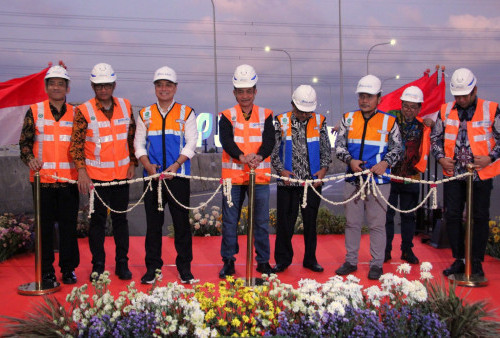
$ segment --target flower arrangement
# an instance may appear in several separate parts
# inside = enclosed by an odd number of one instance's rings
[[[380,280],[381,284],[364,289],[359,279],[351,275],[346,277],[333,276],[325,284],[309,279],[301,280],[297,288],[279,281],[276,275],[264,276],[264,285],[252,287],[245,286],[243,280],[230,277],[216,285],[209,283],[194,286],[192,290],[176,283],[169,283],[163,287],[156,282],[148,293],[138,292],[133,283],[115,299],[107,289],[109,273],[105,272],[93,285],[94,295],[87,294],[87,285],[74,289],[67,297],[68,309],[53,298],[46,297],[47,306],[25,319],[8,318],[14,323],[9,326],[12,334],[33,334],[50,333],[61,336],[130,336],[161,337],[194,336],[198,337],[221,336],[367,336],[422,336],[445,337],[450,335],[446,324],[428,303],[432,301],[427,292],[431,277],[429,263],[422,263],[420,280],[409,280],[395,274],[384,274]],[[411,268],[408,264],[398,267],[398,274],[408,274]]]
[[[191,224],[193,235],[198,236],[216,236],[221,235],[222,229],[221,230],[222,215],[220,211],[220,207],[216,206],[211,206],[210,210],[206,210],[206,206],[204,206],[189,212],[190,214],[189,223]]]
[[[33,218],[28,217],[24,215],[16,215],[9,213],[5,213],[0,216],[0,261],[3,261],[16,254],[27,250],[33,247],[33,232],[34,222]]]
[[[490,229],[488,241],[486,251],[486,253],[494,257],[499,258],[500,258],[500,216],[497,216],[494,220],[490,220],[489,223],[489,229]]]

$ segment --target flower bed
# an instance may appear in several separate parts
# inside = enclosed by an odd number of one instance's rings
[[[489,229],[490,229],[488,241],[486,251],[487,254],[493,257],[500,258],[500,217],[497,216],[494,220],[490,220],[489,223]]]
[[[216,285],[209,283],[195,285],[192,290],[172,282],[162,287],[157,280],[148,293],[138,292],[132,283],[115,298],[108,289],[109,273],[105,272],[93,286],[93,294],[88,293],[87,285],[76,287],[67,296],[67,305],[60,305],[55,298],[46,297],[45,302],[39,305],[36,312],[25,319],[11,318],[10,333],[21,335],[50,335],[90,337],[166,337],[189,336],[203,337],[214,336],[289,336],[293,337],[326,336],[382,336],[386,337],[417,336],[449,337],[450,321],[433,305],[436,301],[435,285],[431,283],[431,263],[422,263],[420,280],[409,281],[404,277],[390,273],[384,274],[380,279],[380,284],[366,288],[359,284],[360,280],[351,275],[345,278],[336,275],[323,284],[309,279],[301,280],[297,288],[280,282],[276,275],[266,276],[264,286],[246,287],[243,280],[230,277]],[[400,275],[408,274],[411,268],[408,264],[402,264],[397,270]],[[475,327],[471,327],[472,332],[488,333]],[[465,327],[463,318],[458,318],[461,328]]]
[[[16,215],[9,213],[5,213],[0,216],[0,262],[5,260],[18,253],[24,252],[32,248],[33,244],[33,226],[34,222],[33,219],[24,215]]]

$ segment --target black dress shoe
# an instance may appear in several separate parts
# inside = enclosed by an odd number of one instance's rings
[[[256,270],[259,272],[263,274],[268,274],[268,275],[272,273],[272,269],[268,262],[264,263],[258,263],[257,266]]]
[[[233,275],[235,272],[234,261],[232,260],[224,260],[224,265],[222,269],[220,270],[219,274],[219,278],[223,279],[227,276]]]
[[[347,275],[357,270],[357,265],[351,265],[350,263],[346,262],[334,272],[338,275]]]
[[[157,274],[157,270],[149,269],[148,269],[146,273],[142,276],[141,281],[142,284],[153,284],[155,280],[155,277],[157,280],[161,280],[163,276],[162,275],[161,271],[158,272],[158,276]]]
[[[473,259],[472,261],[471,268],[471,274],[478,277],[484,277],[484,272],[482,266],[481,260],[477,259]]]
[[[77,278],[73,270],[69,272],[63,272],[62,275],[62,283],[65,284],[74,284],[77,282]]]
[[[375,266],[371,266],[368,275],[368,279],[373,280],[378,280],[381,276],[383,274],[383,270],[381,267]]]
[[[462,259],[456,259],[451,266],[443,271],[443,273],[446,277],[447,276],[454,274],[463,273],[465,272],[465,265]]]
[[[128,267],[128,263],[126,262],[120,262],[116,264],[115,273],[118,277],[119,279],[124,280],[128,280],[132,279],[132,274]]]
[[[314,272],[323,272],[324,270],[324,268],[320,265],[317,263],[312,264],[308,264],[304,263],[303,266],[303,267],[308,269]]]
[[[411,248],[410,249],[404,250],[402,253],[401,259],[406,261],[411,264],[418,264],[419,262],[418,258],[415,256]]]
[[[283,272],[284,271],[288,268],[289,264],[282,264],[278,263],[278,265],[277,263],[273,269],[272,267],[272,272],[275,273]]]
[[[93,264],[92,271],[90,275],[90,281],[96,281],[98,280],[100,275],[104,272],[104,269],[105,267],[103,262],[98,262]]]
[[[42,274],[42,281],[47,282],[56,282],[56,277],[54,272],[47,272]]]

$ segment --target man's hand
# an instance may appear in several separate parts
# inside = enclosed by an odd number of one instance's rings
[[[490,164],[491,164],[491,158],[488,156],[474,156],[474,164],[477,170],[478,169],[482,169]]]
[[[454,165],[456,161],[448,157],[443,157],[438,160],[439,163],[442,167],[445,172],[449,175],[453,175],[454,171]]]
[[[151,176],[156,174],[159,167],[159,165],[155,164],[148,163],[144,165],[144,168],[148,174],[148,176]]]
[[[28,163],[29,168],[34,171],[38,171],[42,169],[43,163],[42,161],[37,158],[32,158]]]
[[[251,169],[256,169],[263,160],[263,157],[260,155],[251,154],[254,155],[252,159],[249,161],[249,165]]]
[[[435,123],[432,119],[428,118],[424,118],[426,119],[423,119],[423,124],[428,127],[432,127],[431,128],[435,125]]]
[[[280,172],[280,176],[288,178],[291,178],[296,175],[295,174],[285,169]],[[287,180],[283,180],[285,185],[290,185],[290,181]]]
[[[362,172],[364,169],[360,166],[367,162],[364,161],[353,159],[352,158],[349,164],[351,169],[354,173],[358,172]]]
[[[370,170],[373,173],[377,175],[381,175],[385,173],[386,170],[389,165],[388,164],[385,160],[383,160],[373,166]]]
[[[93,184],[91,179],[90,178],[87,173],[86,168],[82,168],[78,169],[78,188],[80,192],[81,193],[85,195],[88,194]]]
[[[173,164],[168,167],[165,171],[165,173],[176,173],[181,166],[180,165],[178,162],[174,162]],[[175,177],[173,175],[165,174],[165,178],[169,180],[171,180]]]
[[[246,155],[242,154],[238,156],[240,157],[238,158],[241,163],[243,164],[247,164],[249,161],[249,157],[247,157],[251,155],[244,156]]]
[[[135,174],[135,165],[131,163],[130,164],[128,168],[127,173],[126,179],[127,178],[129,180],[133,178],[134,178]]]
[[[320,170],[313,174],[313,176],[317,176],[318,179],[323,179],[325,177],[327,169],[325,168],[321,168]],[[324,183],[320,182],[317,182],[312,185],[316,188],[322,185]]]

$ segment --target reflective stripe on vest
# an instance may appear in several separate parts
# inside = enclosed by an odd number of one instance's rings
[[[308,160],[310,173],[313,178],[318,178],[312,175],[320,170],[320,131],[322,123],[321,120],[323,117],[319,114],[313,113],[311,118],[308,121],[306,127],[306,138],[308,153]],[[282,133],[279,155],[285,169],[289,171],[293,172],[292,155],[293,142],[291,125],[292,111],[278,115],[278,121],[280,122]]]
[[[140,117],[147,127],[146,147],[148,152],[148,157],[151,163],[159,165],[160,170],[164,170],[176,161],[180,155],[186,143],[185,138],[185,129],[186,121],[193,111],[191,107],[177,103],[174,104],[164,117],[161,113],[156,104],[147,107],[139,112]],[[190,161],[188,158],[180,167],[177,172],[183,174],[190,175]],[[143,173],[146,177],[148,174],[146,170]],[[166,163],[163,163],[164,155]]]
[[[30,107],[32,111],[35,127],[35,131],[33,149],[35,157],[44,162],[40,171],[42,183],[54,183],[57,181],[48,175],[52,175],[77,180],[77,172],[74,164],[69,154],[69,150],[74,114],[73,106],[66,104],[66,113],[59,121],[55,121],[50,109],[50,105],[48,100],[34,104]],[[30,170],[30,181],[34,181],[34,171]],[[56,180],[59,182],[65,182],[65,180]]]
[[[478,98],[477,101],[476,109],[471,120],[466,122],[467,136],[473,156],[488,156],[496,144],[493,133],[492,128],[496,111],[498,107],[497,103]],[[460,122],[457,109],[453,109],[456,102],[450,102],[441,106],[441,117],[444,122],[445,131],[444,144],[445,156],[454,159],[455,157],[455,151],[456,141],[460,127]],[[478,175],[482,180],[492,178],[500,173],[500,160],[498,160],[477,171]],[[444,170],[443,175],[449,176]]]
[[[361,111],[358,111],[346,113],[345,116],[346,125],[348,129],[347,134],[347,148],[349,152],[354,159],[365,161],[365,168],[368,169],[372,167],[376,164],[382,161],[387,152],[388,140],[390,131],[393,127],[396,120],[395,116],[386,113],[378,110],[368,121],[365,126],[365,120]],[[388,183],[391,180],[384,176],[378,176],[375,179],[378,184]],[[390,168],[388,167],[385,172],[390,174]],[[349,165],[346,171],[351,172]],[[352,178],[346,181],[352,181]]]
[[[102,112],[98,112],[96,108],[96,103],[95,99],[91,99],[79,107],[82,113],[85,117],[88,123],[85,148],[85,161],[90,178],[105,181],[111,181],[117,179],[125,179],[130,161],[128,143],[128,133],[131,119],[130,115],[129,102],[122,98],[113,98],[115,103],[113,115],[110,121]]]
[[[250,118],[247,122],[242,115],[241,108],[237,105],[221,113],[231,122],[233,130],[233,140],[239,148],[246,155],[252,153],[257,153],[262,143],[262,133],[264,129],[266,117],[273,114],[270,110],[254,105]],[[227,152],[223,151],[222,160],[222,176],[224,179],[228,178],[232,179],[233,184],[243,184],[248,183],[249,178],[248,174],[250,170],[248,166],[243,164],[238,160],[231,157]],[[259,165],[256,169],[256,183],[263,184],[269,183],[271,177],[264,175],[271,172],[270,157],[266,157]]]

